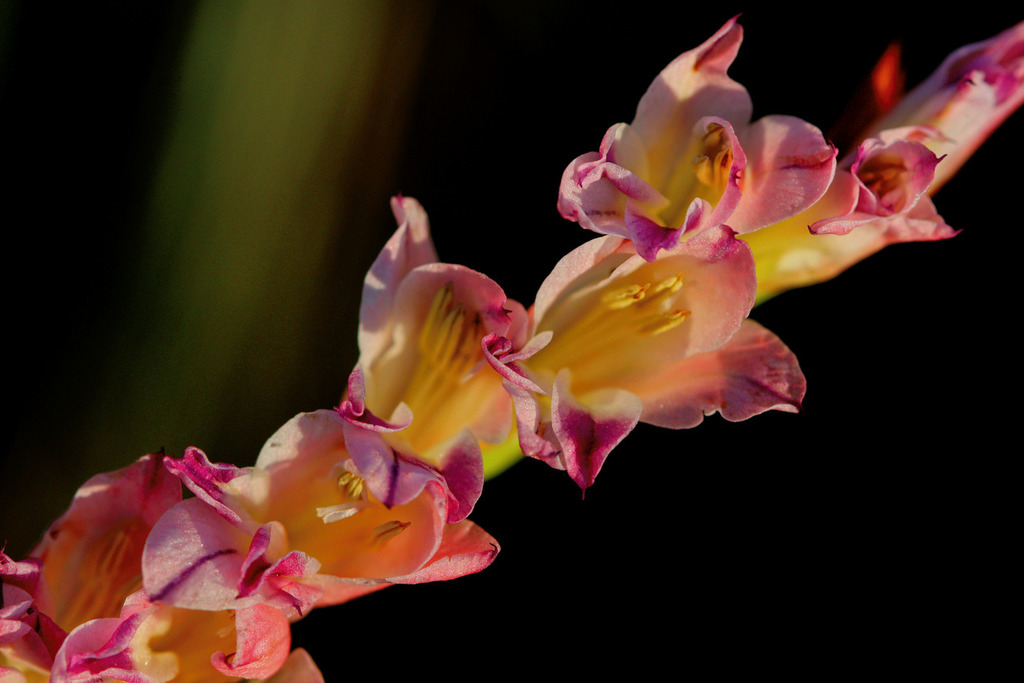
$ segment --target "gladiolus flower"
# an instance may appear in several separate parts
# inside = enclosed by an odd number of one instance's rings
[[[931,76],[903,98],[867,130],[864,137],[875,137],[885,130],[921,126],[932,128],[940,134],[928,137],[925,143],[932,152],[943,159],[936,171],[930,190],[933,194],[952,177],[988,136],[1024,103],[1024,21],[990,39],[962,47],[948,56]]]
[[[182,460],[167,459],[167,464],[197,496],[175,506],[159,521],[148,540],[143,559],[145,590],[153,600],[188,609],[220,610],[272,605],[294,620],[313,607],[336,604],[395,583],[416,583],[453,578],[482,569],[492,561],[499,548],[492,538],[466,519],[456,524],[446,524],[450,497],[443,477],[428,467],[407,462],[404,472],[416,481],[402,481],[403,490],[419,489],[408,501],[387,503],[377,498],[366,481],[376,473],[397,471],[396,463],[382,455],[371,472],[364,472],[345,448],[345,421],[336,411],[319,411],[294,417],[267,441],[254,467],[244,468],[212,463],[198,449],[189,449]]]
[[[995,128],[1024,102],[1024,22],[989,40],[961,48],[948,57],[936,72],[864,133],[857,149],[843,160],[824,198],[802,214],[741,238],[750,243],[757,265],[759,302],[785,290],[826,280],[893,242],[944,240],[957,234],[939,215],[930,199]],[[886,59],[878,69],[895,70],[892,60]],[[880,83],[890,82],[892,77],[882,77]]]
[[[588,242],[563,258],[541,286],[533,310],[532,339],[521,346],[493,334],[485,340],[489,361],[504,378],[507,391],[514,397],[522,452],[566,471],[583,490],[592,485],[608,453],[640,422],[676,429],[694,427],[707,415],[718,411],[728,420],[742,420],[770,409],[796,411],[806,386],[794,356],[774,335],[746,318],[753,303],[755,285],[753,265],[748,248],[726,228],[713,228],[660,253],[651,263],[638,256],[631,241],[610,236]]]
[[[191,616],[188,611],[153,603],[142,593],[142,555],[146,537],[162,515],[181,499],[181,485],[163,466],[159,455],[147,455],[127,468],[93,477],[80,488],[67,512],[54,522],[28,560],[17,562],[0,552],[0,582],[4,594],[0,609],[0,673],[15,681],[53,680],[68,683],[91,683],[104,678],[134,683],[224,681],[222,674],[235,678],[271,676],[285,661],[291,640],[288,621],[277,609],[265,608]]]
[[[507,299],[499,286],[482,274],[459,265],[437,263],[426,214],[414,199],[395,197],[391,203],[399,227],[375,261],[366,278],[361,302],[359,335],[360,359],[350,378],[346,395],[338,410],[346,422],[345,431],[348,450],[377,500],[405,503],[418,493],[421,464],[440,472],[452,497],[448,507],[450,523],[467,517],[481,492],[483,476],[480,442],[499,444],[507,438],[512,424],[512,406],[499,377],[487,367],[479,342],[489,334],[517,338],[525,328],[526,316],[522,305]],[[389,471],[375,475],[372,470],[381,457],[398,469],[393,477]]]
[[[579,156],[563,173],[558,204],[561,215],[595,232],[631,238],[638,254],[650,262],[661,249],[671,249],[682,236],[727,223],[736,233],[746,233],[789,218],[820,199],[833,177],[836,151],[815,127],[792,116],[769,116],[750,124],[752,106],[748,92],[725,73],[735,58],[742,40],[742,29],[733,18],[703,45],[678,57],[660,73],[640,101],[632,124],[617,124],[608,130],[598,151]]]

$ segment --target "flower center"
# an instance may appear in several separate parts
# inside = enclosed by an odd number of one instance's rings
[[[662,212],[661,217],[667,226],[675,227],[681,224],[693,199],[700,198],[715,206],[725,191],[729,181],[734,157],[730,139],[724,127],[717,123],[709,123],[703,135],[692,140],[688,156],[690,162],[678,163],[666,187],[665,195],[671,202]]]
[[[613,284],[596,293],[587,293],[577,302],[565,301],[573,310],[583,310],[573,321],[539,330],[551,329],[554,333],[550,344],[528,361],[530,369],[555,374],[564,367],[573,372],[574,385],[583,386],[605,384],[597,378],[620,372],[644,361],[643,344],[682,325],[690,315],[690,311],[677,305],[677,300],[684,285],[683,275],[679,273],[664,278]]]
[[[337,486],[339,495],[343,502],[329,506],[316,508],[317,517],[321,518],[325,524],[339,521],[350,517],[371,504],[365,486],[365,482],[363,478],[349,471],[345,471],[338,477]]]
[[[702,140],[703,149],[692,163],[693,171],[699,183],[709,188],[715,199],[721,196],[729,179],[729,175],[733,160],[733,152],[723,126],[719,124],[711,124]]]
[[[437,292],[417,338],[418,360],[401,398],[412,410],[414,422],[400,435],[420,457],[431,458],[429,451],[472,423],[495,389],[501,392],[499,378],[477,371],[484,366],[480,343],[486,331],[478,313],[467,311],[465,306],[455,299],[453,287],[450,282]]]
[[[857,171],[857,176],[867,189],[875,195],[883,207],[893,213],[900,211],[907,202],[905,177],[908,171],[904,162],[896,155],[879,155],[866,161]]]

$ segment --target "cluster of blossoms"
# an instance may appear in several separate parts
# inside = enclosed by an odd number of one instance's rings
[[[742,29],[733,19],[702,45],[671,62],[642,97],[633,123],[612,125],[597,150],[576,158],[563,174],[557,206],[562,216],[603,235],[566,254],[542,283],[530,309],[508,298],[494,280],[463,266],[438,262],[423,207],[410,197],[391,201],[398,226],[364,279],[358,339],[360,356],[339,406],[298,415],[272,435],[250,468],[212,462],[197,448],[177,458],[151,453],[125,469],[91,478],[25,561],[0,553],[0,681],[58,683],[268,680],[278,683],[324,680],[307,653],[291,647],[290,624],[317,607],[335,605],[388,586],[452,579],[485,569],[498,554],[499,543],[468,519],[490,473],[498,470],[510,449],[564,470],[584,491],[593,484],[610,452],[640,422],[675,429],[694,427],[715,411],[733,422],[770,410],[798,411],[806,386],[796,358],[779,338],[747,317],[756,303],[787,289],[824,280],[889,243],[952,237],[929,197],[1024,99],[1024,25],[953,53],[927,82],[882,113],[844,158],[816,127],[790,116],[768,116],[752,123],[748,92],[726,75],[741,43]]]

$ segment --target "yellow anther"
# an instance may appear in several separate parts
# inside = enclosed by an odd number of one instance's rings
[[[351,517],[369,505],[368,501],[358,501],[323,507],[316,507],[316,515],[326,524],[336,522]]]
[[[721,124],[715,123],[710,123],[707,127],[703,140],[707,146],[711,146],[720,145],[724,136],[724,128]]]
[[[643,300],[651,283],[646,283],[642,285],[628,285],[610,290],[602,295],[601,302],[613,310],[623,309],[639,301]]]
[[[659,316],[641,330],[653,336],[666,332],[678,326],[684,322],[691,312],[687,310],[678,309]]]
[[[380,544],[384,544],[399,534],[412,524],[409,522],[402,522],[397,520],[393,520],[375,528],[373,532],[374,538],[374,542]]]
[[[350,472],[345,472],[339,476],[338,483],[338,487],[344,490],[348,497],[353,498],[360,498],[364,489],[364,481],[362,477]]]
[[[693,166],[693,171],[699,182],[705,185],[712,185],[714,181],[714,172],[712,168],[710,159],[706,156],[701,155],[694,159]]]
[[[669,295],[677,293],[683,286],[683,279],[682,272],[663,280],[654,285],[651,291],[651,296],[658,295]]]
[[[698,155],[693,162],[693,170],[699,182],[707,186],[722,190],[727,182],[733,159],[733,154],[723,127],[717,124],[712,124],[703,138],[704,149],[702,154]]]

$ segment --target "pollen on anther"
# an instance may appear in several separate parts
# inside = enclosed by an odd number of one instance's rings
[[[651,324],[645,331],[652,335],[657,335],[673,329],[683,323],[692,312],[686,310],[678,309],[667,313]]]
[[[681,272],[657,283],[652,289],[651,294],[673,294],[679,291],[683,286],[683,277]]]
[[[602,303],[613,310],[623,309],[645,298],[647,290],[651,287],[650,283],[646,283],[641,285],[629,285],[611,290],[601,296]]]
[[[350,472],[345,472],[338,477],[338,487],[343,490],[351,498],[360,498],[364,489],[364,480],[359,476]]]

